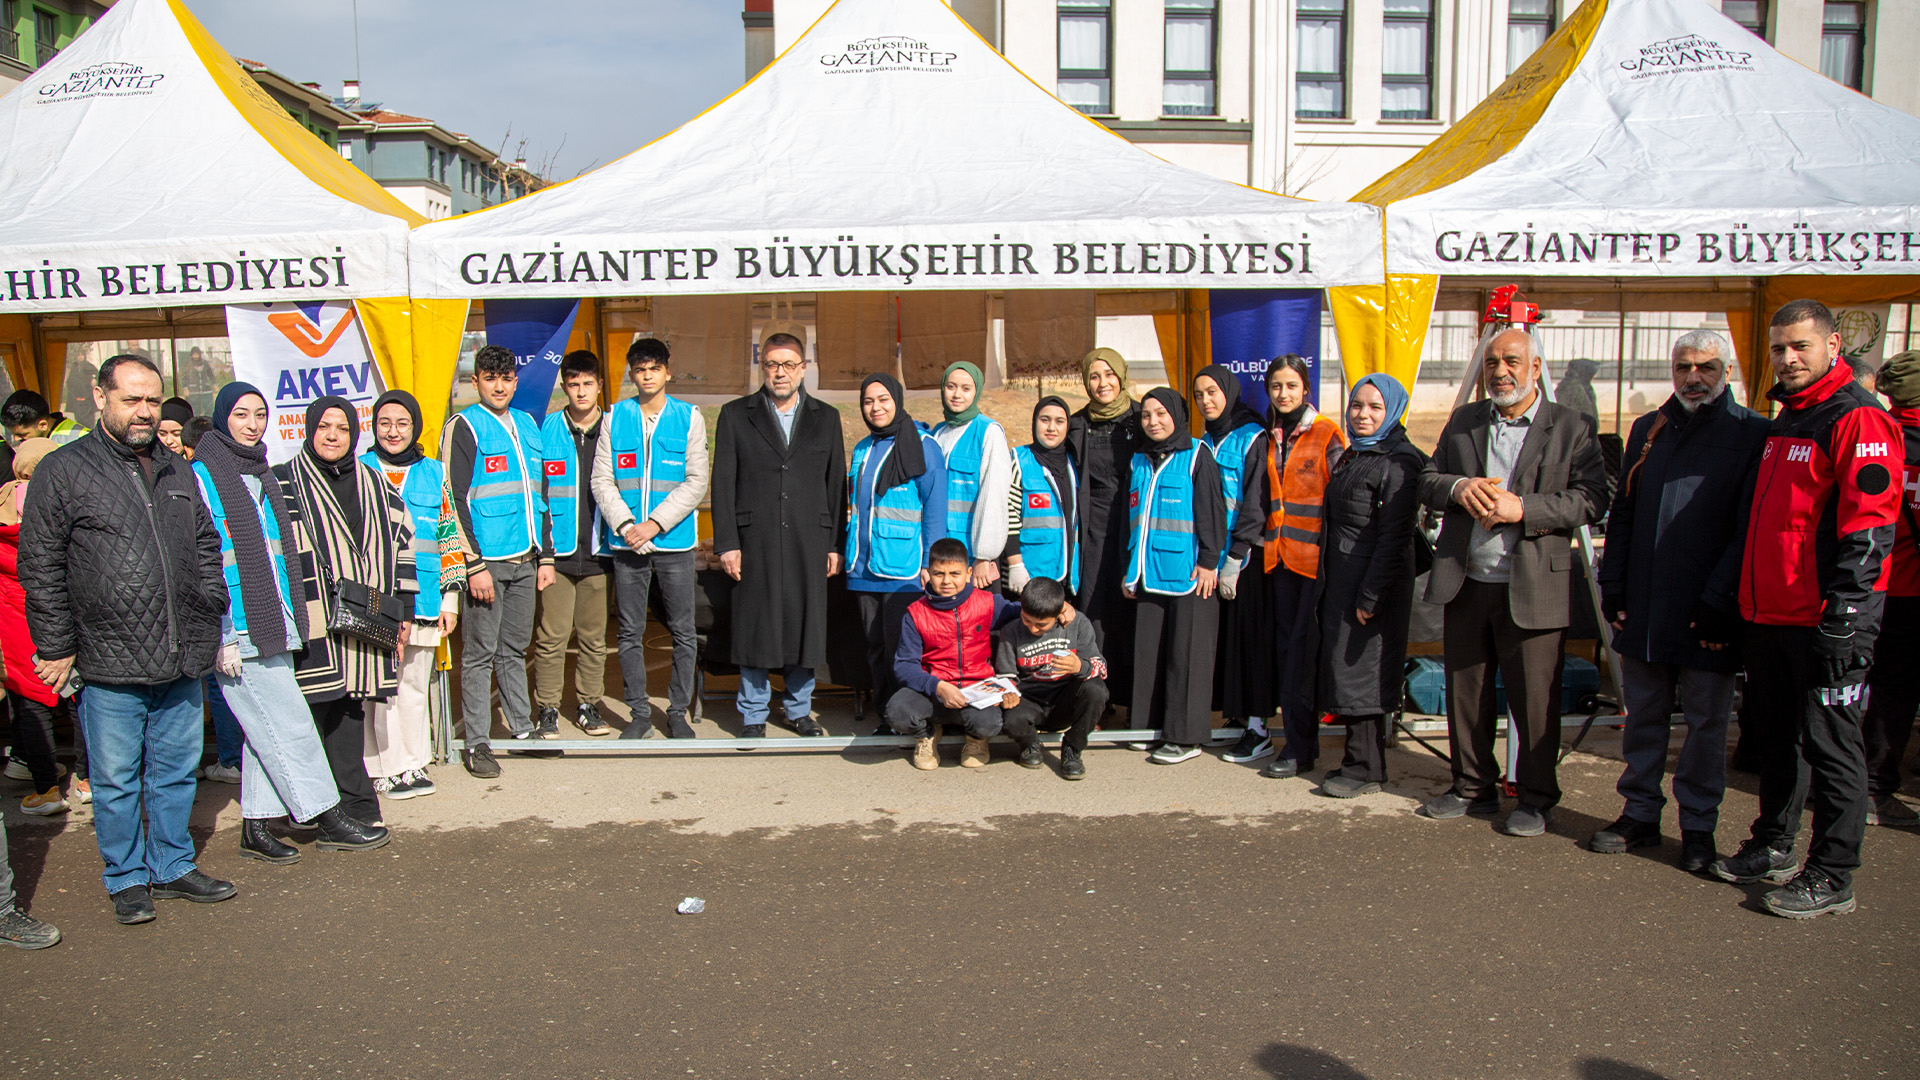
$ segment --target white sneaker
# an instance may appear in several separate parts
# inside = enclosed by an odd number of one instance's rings
[[[205,767],[202,771],[203,778],[210,781],[231,784],[241,784],[241,770],[236,767],[225,766],[216,762]]]
[[[1150,754],[1148,759],[1151,763],[1165,765],[1175,764],[1189,760],[1200,755],[1202,750],[1197,746],[1187,746],[1171,743],[1166,743]]]
[[[16,757],[8,759],[3,771],[5,778],[19,780],[29,780],[34,779],[31,770],[24,761]],[[66,779],[69,770],[63,765],[56,763],[57,779]]]

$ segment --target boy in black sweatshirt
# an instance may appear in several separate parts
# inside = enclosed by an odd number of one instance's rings
[[[1060,776],[1068,781],[1084,779],[1083,755],[1089,735],[1108,703],[1107,672],[1090,620],[1061,621],[1061,615],[1067,607],[1065,586],[1051,578],[1032,578],[1021,592],[1019,621],[1009,624],[996,635],[995,671],[1018,678],[1018,698],[1003,710],[1004,732],[1022,746],[1019,765],[1036,769],[1045,765],[1038,731],[1065,731],[1061,753]]]

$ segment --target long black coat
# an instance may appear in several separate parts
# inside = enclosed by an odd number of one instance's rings
[[[1735,402],[1729,390],[1689,415],[1672,399],[1635,422],[1625,445],[1622,486],[1612,505],[1598,579],[1609,610],[1625,609],[1628,617],[1613,642],[1616,651],[1639,660],[1727,672],[1739,669],[1738,650],[1709,651],[1700,647],[1698,633],[1691,628],[1695,606],[1703,602],[1732,617],[1739,614],[1737,594],[1750,500],[1770,427],[1770,421]],[[1648,449],[1648,433],[1662,415],[1667,419]],[[1623,475],[1640,460],[1644,449],[1646,454],[1629,486]]]
[[[731,655],[735,665],[775,669],[794,664],[818,669],[827,662],[828,554],[838,551],[846,516],[844,443],[839,413],[831,406],[803,394],[794,420],[791,443],[783,438],[768,395],[758,391],[723,405],[716,427],[711,503],[716,553],[742,552],[742,575],[730,601],[734,613]]]
[[[1392,712],[1400,701],[1414,584],[1413,533],[1419,505],[1418,479],[1427,459],[1400,430],[1373,447],[1346,449],[1330,476],[1323,499],[1323,530],[1319,569],[1315,589],[1319,650],[1315,695],[1317,710],[1354,717]],[[1355,613],[1361,608],[1371,612],[1363,625]]]

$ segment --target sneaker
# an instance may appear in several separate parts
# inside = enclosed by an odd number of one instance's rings
[[[1714,843],[1714,833],[1709,830],[1682,830],[1682,850],[1677,865],[1684,871],[1690,873],[1701,873],[1719,858]]]
[[[89,780],[85,778],[75,778],[69,790],[69,801],[88,806],[92,801],[92,794]]]
[[[578,707],[575,723],[586,735],[596,737],[611,734],[614,729],[600,716],[597,703],[582,703]]]
[[[1509,836],[1524,837],[1531,837],[1543,835],[1552,821],[1552,809],[1532,807],[1521,803],[1508,815],[1499,830]]]
[[[4,770],[0,770],[6,778],[17,780],[32,780],[32,773],[26,763],[18,758],[10,758],[5,765]]]
[[[1045,757],[1042,743],[1037,738],[1032,741],[1023,745],[1017,762],[1021,767],[1029,769],[1042,769],[1045,764]]]
[[[938,755],[937,736],[930,734],[916,738],[911,761],[914,768],[925,771],[937,770],[939,764]]]
[[[1072,781],[1077,781],[1085,778],[1086,770],[1080,753],[1072,748],[1063,746],[1060,755],[1060,766],[1059,773],[1062,779]]]
[[[463,750],[462,755],[463,763],[468,772],[476,778],[487,779],[498,778],[501,774],[501,768],[488,745],[484,744],[473,748]]]
[[[1221,757],[1223,761],[1231,763],[1247,763],[1270,757],[1276,753],[1276,749],[1267,735],[1259,734],[1249,730],[1242,733],[1237,743]]]
[[[1163,744],[1158,741],[1148,741],[1146,742],[1133,742],[1122,744],[1125,749],[1137,752],[1150,753],[1159,749]]]
[[[683,718],[675,717],[670,717],[668,721],[668,739],[692,739],[698,736],[689,723]]]
[[[61,940],[60,931],[51,924],[34,918],[16,908],[0,916],[0,942],[25,950],[47,949]]]
[[[1788,919],[1810,919],[1821,915],[1852,913],[1857,907],[1851,886],[1840,887],[1823,871],[1808,869],[1795,876],[1784,887],[1767,892],[1760,900],[1761,906],[1771,913]]]
[[[22,800],[21,809],[23,813],[34,816],[50,816],[67,812],[70,808],[62,796],[61,790],[57,784],[45,791],[27,796]]]
[[[1267,778],[1289,778],[1304,775],[1314,770],[1314,762],[1300,762],[1293,758],[1282,756],[1277,757],[1262,770],[1260,776]]]
[[[1166,765],[1177,764],[1191,759],[1200,755],[1201,751],[1198,746],[1189,746],[1172,743],[1164,743],[1149,755],[1148,761],[1155,764]]]
[[[1619,854],[1636,847],[1656,846],[1662,841],[1658,823],[1643,822],[1624,815],[1599,830],[1590,838],[1587,845],[1589,850],[1598,853]]]
[[[1498,814],[1500,807],[1498,794],[1467,800],[1451,790],[1428,801],[1418,810],[1422,816],[1435,820],[1449,820],[1471,814],[1477,816],[1493,816]]]
[[[407,777],[413,796],[421,796],[433,794],[437,791],[437,787],[428,776],[424,769],[415,769],[408,772]]]
[[[241,783],[241,770],[236,766],[228,766],[216,762],[205,767],[202,771],[202,777],[209,781],[236,785]]]
[[[1896,796],[1890,794],[1873,800],[1867,815],[1867,824],[1886,827],[1911,828],[1920,827],[1920,814]]]
[[[156,917],[149,886],[140,883],[110,894],[116,921],[124,925],[132,925],[153,921]]]
[[[385,779],[387,786],[383,791],[380,787],[381,781],[375,781],[376,792],[390,798],[400,800],[412,798],[416,794],[410,778],[406,773],[395,777]]]
[[[544,740],[559,739],[558,725],[559,719],[559,709],[552,707],[543,707],[539,711],[536,723],[537,737]]]
[[[373,788],[377,795],[387,795],[392,796],[396,783],[395,778],[379,777],[371,781]],[[407,795],[400,795],[395,797],[405,798]],[[404,778],[400,778],[401,783],[404,784]]]
[[[968,735],[964,741],[961,758],[961,767],[966,768],[981,768],[988,764],[990,757],[990,746],[987,739]]]
[[[1339,774],[1333,774],[1324,779],[1317,793],[1327,797],[1339,799],[1349,799],[1383,790],[1383,784],[1375,781],[1364,781]]]
[[[1714,876],[1731,883],[1746,884],[1764,881],[1783,886],[1797,875],[1798,865],[1790,846],[1784,850],[1770,846],[1768,842],[1750,838],[1742,844],[1734,855],[1717,860],[1711,864],[1710,869]]]

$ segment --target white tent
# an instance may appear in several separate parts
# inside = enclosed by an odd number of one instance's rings
[[[179,0],[123,0],[62,53],[0,100],[0,313],[227,304],[254,301],[405,296],[407,229],[421,219],[292,120],[212,39]]]
[[[415,297],[597,296],[901,289],[1166,288],[1316,287],[1381,281],[1379,215],[1373,207],[1300,201],[1214,179],[1156,158],[1073,111],[1019,72],[938,0],[839,0],[794,45],[742,89],[661,140],[589,174],[506,205],[416,229],[411,250]]]
[[[1588,0],[1555,38],[1482,105],[1431,146],[1356,198],[1386,206],[1388,270],[1396,274],[1655,276],[1822,274],[1909,274],[1920,272],[1920,120],[1847,89],[1784,56],[1701,0]]]

